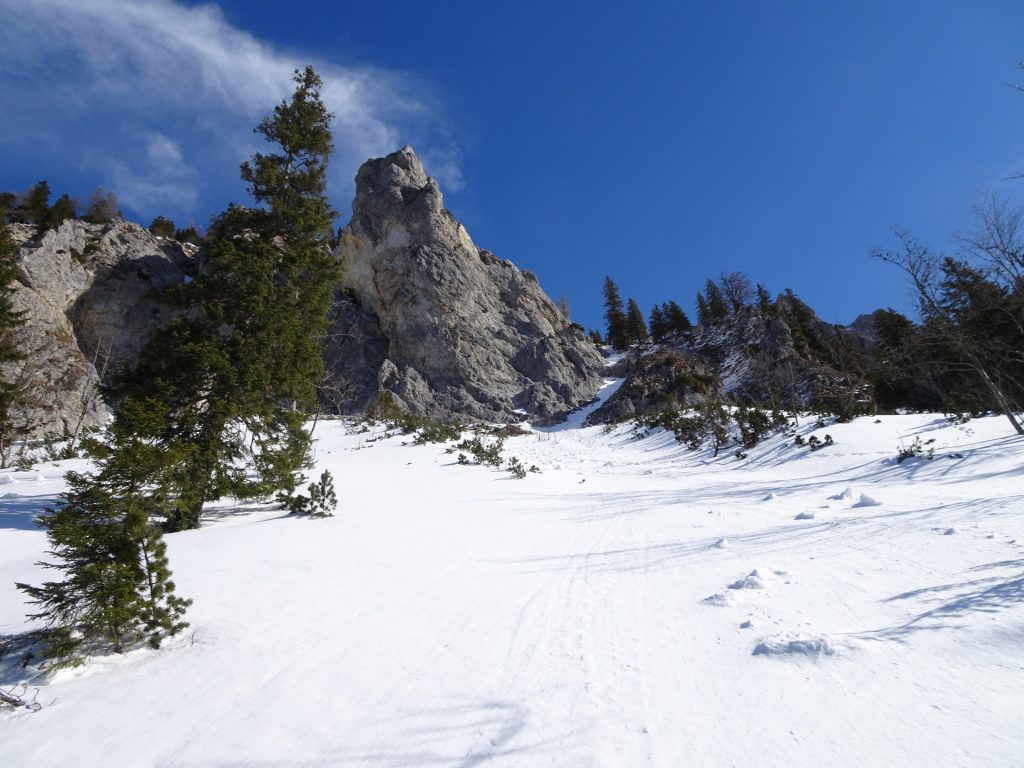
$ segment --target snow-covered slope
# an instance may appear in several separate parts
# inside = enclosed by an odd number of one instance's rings
[[[664,432],[635,440],[627,429],[578,428],[544,431],[506,440],[506,453],[544,470],[521,481],[494,469],[458,466],[439,446],[412,447],[334,422],[317,427],[317,465],[334,473],[341,501],[337,517],[323,520],[290,519],[273,510],[225,504],[212,511],[203,529],[167,537],[179,592],[194,599],[189,633],[161,649],[102,659],[38,684],[42,711],[0,714],[2,764],[14,766],[853,766],[1024,766],[1024,482],[1024,444],[996,417],[953,427],[938,416],[893,416],[802,430],[836,442],[814,453],[779,436],[751,450],[747,459],[688,452]],[[28,628],[14,580],[40,582],[46,541],[29,520],[60,491],[64,464],[0,476],[0,634]],[[934,440],[935,458],[895,463],[898,441]],[[27,674],[0,662],[0,686],[9,687]]]

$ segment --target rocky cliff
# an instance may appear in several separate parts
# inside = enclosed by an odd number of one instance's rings
[[[339,235],[338,255],[343,261],[345,294],[334,307],[333,330],[327,354],[330,383],[344,411],[359,411],[386,395],[409,411],[434,417],[508,421],[529,417],[537,421],[553,420],[594,398],[600,384],[603,359],[592,343],[558,311],[532,274],[476,246],[463,226],[444,207],[440,189],[408,146],[384,158],[367,161],[358,172],[352,220]]]
[[[17,256],[20,274],[13,299],[16,308],[26,312],[24,325],[16,331],[16,341],[25,358],[4,372],[20,384],[24,393],[14,410],[14,423],[25,427],[29,436],[68,432],[102,424],[108,415],[96,386],[133,362],[153,331],[165,324],[174,312],[159,296],[164,289],[181,283],[192,266],[190,247],[155,237],[138,225],[118,219],[102,226],[71,219],[37,237],[31,227],[11,224],[12,235],[20,247]]]

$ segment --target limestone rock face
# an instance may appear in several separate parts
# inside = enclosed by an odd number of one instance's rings
[[[14,411],[15,423],[26,426],[29,436],[68,432],[104,423],[108,415],[97,387],[125,366],[131,365],[154,331],[166,324],[174,313],[158,296],[163,289],[182,282],[193,260],[187,246],[155,237],[138,225],[118,219],[102,226],[71,219],[37,237],[29,226],[11,225],[12,235],[20,246],[17,256],[20,274],[13,300],[16,308],[26,312],[24,325],[15,332],[16,343],[26,357],[5,373],[21,383],[25,393]]]
[[[328,371],[350,395],[347,410],[362,410],[386,392],[407,410],[432,417],[512,421],[528,416],[535,421],[554,420],[592,399],[600,386],[603,358],[578,327],[569,323],[541,289],[534,275],[476,246],[462,225],[444,208],[440,189],[409,146],[384,158],[367,161],[358,172],[352,220],[339,236],[338,253],[344,264],[347,296],[336,309]]]

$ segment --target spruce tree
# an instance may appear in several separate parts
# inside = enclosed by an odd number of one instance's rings
[[[13,299],[14,285],[19,275],[16,259],[17,250],[6,224],[6,211],[0,208],[0,465],[7,466],[12,442],[18,430],[11,417],[11,411],[20,393],[20,387],[11,366],[25,357],[14,341],[14,331],[23,324],[25,312],[14,309]]]
[[[49,209],[49,203],[50,189],[47,181],[41,180],[25,194],[20,207],[25,221],[36,225],[39,230],[45,229],[47,213]]]
[[[756,287],[757,300],[760,311],[764,314],[770,314],[772,307],[772,301],[767,289],[763,284],[758,283]]]
[[[677,336],[688,333],[692,328],[691,322],[685,312],[676,301],[670,300],[662,306],[662,313],[665,320],[667,331],[670,335]]]
[[[77,211],[77,203],[66,193],[60,196],[49,209],[46,214],[44,225],[46,229],[55,229],[66,220],[75,218]]]
[[[152,439],[175,447],[174,492],[165,523],[170,530],[197,527],[204,502],[229,494],[239,497],[267,496],[278,490],[293,491],[299,479],[296,474],[308,463],[309,436],[304,428],[305,410],[315,404],[315,386],[322,373],[321,339],[326,330],[328,310],[340,268],[329,249],[333,213],[325,196],[327,159],[331,149],[330,114],[319,99],[320,79],[311,68],[295,73],[296,92],[255,130],[278,146],[279,152],[257,155],[241,166],[241,174],[260,208],[231,207],[215,220],[206,243],[206,268],[188,291],[192,312],[158,334],[144,351],[138,368],[119,387],[122,398],[160,403],[168,418],[154,425]]]
[[[150,233],[156,236],[168,238],[173,238],[176,232],[174,222],[161,215],[157,215],[152,221],[148,229]]]
[[[40,610],[30,617],[46,622],[42,653],[48,669],[77,665],[90,653],[110,651],[121,652],[144,641],[157,648],[164,638],[184,630],[183,613],[191,602],[175,595],[158,520],[165,511],[169,497],[167,466],[166,448],[125,430],[123,420],[113,426],[106,442],[86,440],[86,450],[93,457],[97,471],[93,476],[69,472],[62,506],[50,510],[37,521],[46,530],[54,562],[41,563],[44,567],[60,571],[64,578],[37,586],[17,584]],[[155,405],[128,404],[124,407],[135,411],[131,422],[135,425],[164,418]]]
[[[709,322],[713,324],[721,322],[727,319],[730,314],[730,308],[720,287],[714,281],[709,278],[706,282],[704,295],[706,300],[707,311]]]
[[[624,350],[629,346],[630,340],[627,316],[617,287],[610,277],[606,277],[604,282],[605,314],[608,342],[615,350]]]
[[[698,325],[702,328],[706,329],[712,322],[707,302],[704,296],[700,291],[696,295],[697,319]]]
[[[627,303],[627,329],[628,337],[631,343],[640,344],[648,341],[648,331],[643,314],[635,300],[631,297]]]
[[[665,338],[667,331],[667,323],[661,306],[654,305],[651,310],[649,318],[649,328],[651,339],[656,343],[661,343]]]

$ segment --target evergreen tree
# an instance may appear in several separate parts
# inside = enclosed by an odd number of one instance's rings
[[[20,206],[25,222],[34,224],[41,230],[45,228],[47,213],[49,209],[50,188],[46,180],[42,180],[29,190],[25,195]]]
[[[605,314],[607,329],[606,336],[609,344],[616,350],[624,350],[629,346],[630,340],[627,316],[617,287],[610,277],[606,277],[604,282]]]
[[[772,301],[767,289],[763,284],[758,283],[756,287],[756,292],[759,310],[764,314],[770,314],[772,307]]]
[[[190,601],[176,596],[167,561],[165,545],[156,519],[165,511],[168,498],[167,476],[153,469],[167,466],[165,448],[123,429],[124,420],[112,428],[107,443],[91,440],[85,444],[97,467],[96,475],[69,474],[63,504],[37,520],[47,533],[55,563],[41,563],[45,567],[60,571],[65,578],[36,586],[17,584],[41,610],[30,618],[41,619],[48,625],[41,650],[48,669],[78,665],[88,653],[108,651],[121,652],[143,641],[157,648],[164,638],[178,633],[187,626],[182,617]],[[158,407],[129,404],[135,424],[162,419]]]
[[[44,225],[45,229],[55,229],[66,220],[75,218],[77,213],[77,203],[66,193],[61,195],[49,209],[46,215]]]
[[[18,276],[16,257],[17,250],[6,225],[6,211],[0,208],[0,465],[7,466],[12,440],[18,431],[11,418],[11,411],[20,393],[20,388],[11,369],[13,364],[25,358],[15,343],[13,331],[23,324],[25,312],[13,309],[14,284]]]
[[[268,496],[275,490],[294,491],[298,472],[307,464],[309,441],[303,409],[315,405],[315,387],[322,374],[321,339],[326,330],[328,310],[340,269],[329,248],[333,213],[325,197],[327,157],[331,149],[330,116],[319,98],[320,80],[311,68],[295,74],[296,92],[255,130],[280,146],[277,153],[256,155],[240,169],[256,201],[267,207],[250,209],[232,206],[214,222],[208,239],[205,273],[188,288],[193,311],[157,334],[142,355],[138,369],[118,387],[123,398],[159,403],[167,419],[153,424],[152,439],[172,447],[176,462],[170,477],[175,491],[165,519],[169,530],[197,527],[204,502],[229,494],[239,497]]]
[[[161,215],[159,215],[152,220],[149,228],[150,233],[158,237],[173,238],[176,232],[174,222]]]
[[[671,300],[663,305],[662,312],[665,319],[668,334],[675,336],[683,335],[690,332],[692,325],[690,320],[684,311],[677,302]]]
[[[696,294],[697,320],[699,326],[706,329],[712,322],[707,302],[704,296],[700,291]]]
[[[713,280],[709,279],[706,282],[704,296],[705,296],[708,319],[710,324],[720,323],[728,318],[730,314],[730,308],[720,287]]]
[[[661,306],[654,305],[651,310],[649,318],[649,328],[651,339],[656,343],[661,343],[665,338],[667,331],[667,323]]]
[[[630,343],[639,344],[648,341],[648,330],[642,312],[634,299],[630,298],[627,303],[627,332]]]

